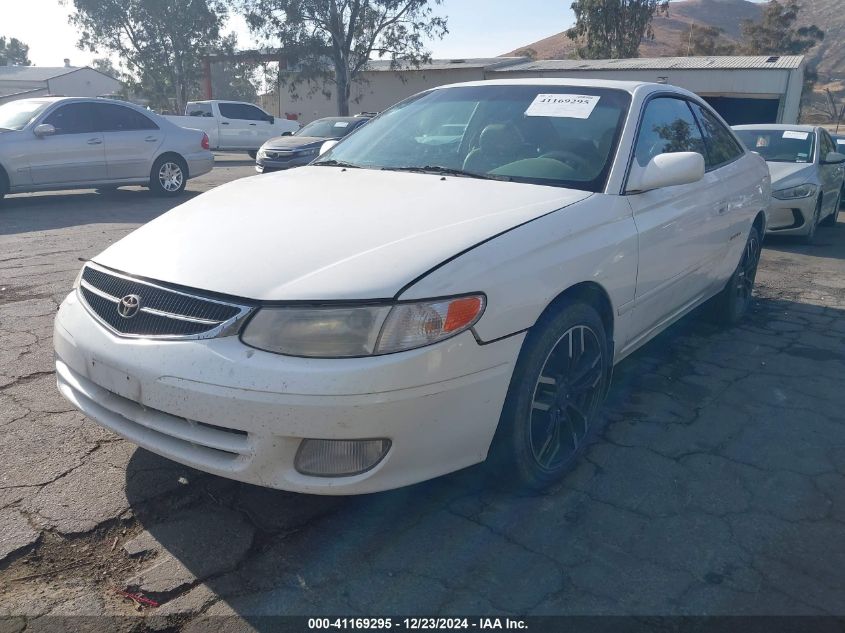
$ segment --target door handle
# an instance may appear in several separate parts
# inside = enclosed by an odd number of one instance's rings
[[[102,144],[102,140],[98,138],[92,138],[87,141],[87,144],[92,145],[97,145]]]
[[[149,136],[144,139],[146,143],[147,142],[155,142],[157,141],[157,137]]]
[[[254,123],[250,123],[249,125],[251,126],[255,126],[258,124]]]
[[[229,125],[229,123],[224,121],[219,123],[221,124],[219,125]]]

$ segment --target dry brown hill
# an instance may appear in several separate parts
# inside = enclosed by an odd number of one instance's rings
[[[640,56],[647,57],[676,55],[688,36],[691,24],[714,26],[723,29],[726,37],[735,41],[740,40],[742,19],[759,19],[762,5],[745,0],[682,0],[670,3],[668,15],[655,18],[653,25],[655,39],[645,41],[640,48]],[[800,21],[805,24],[816,24],[826,32],[825,40],[808,54],[812,63],[818,63],[818,69],[823,80],[829,77],[845,77],[845,0],[801,0],[802,10]],[[577,45],[562,32],[517,49],[532,48],[537,52],[538,59],[559,59],[573,56]]]

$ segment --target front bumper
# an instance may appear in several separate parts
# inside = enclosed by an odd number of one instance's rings
[[[74,291],[61,305],[55,323],[54,340],[59,391],[89,417],[134,443],[173,460],[210,473],[253,484],[300,492],[322,494],[359,494],[390,489],[422,481],[483,461],[495,431],[511,376],[524,335],[518,335],[487,345],[479,345],[470,331],[431,347],[391,355],[354,359],[310,359],[286,357],[248,348],[234,336],[216,339],[168,341],[129,339],[114,336],[93,320]],[[372,469],[360,475],[328,478],[302,475],[294,469],[294,456],[303,438],[336,439],[388,438],[392,443],[387,455]]]
[[[268,173],[307,165],[315,159],[315,155],[309,156],[292,156],[288,158],[275,159],[257,158],[255,170],[259,173]]]
[[[813,196],[807,198],[788,200],[780,200],[773,197],[767,215],[767,234],[792,235],[805,235],[809,233],[812,219],[814,215],[817,203],[817,197]]]

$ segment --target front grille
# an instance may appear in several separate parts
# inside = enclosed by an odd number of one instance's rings
[[[142,337],[176,338],[217,336],[242,319],[250,311],[249,307],[220,301],[171,289],[93,267],[89,264],[84,269],[80,283],[80,293],[88,309],[108,328],[120,335]],[[121,299],[130,295],[138,296],[139,309],[129,318],[121,315],[118,309]]]
[[[295,155],[295,153],[291,151],[267,151],[266,154],[266,158],[272,160],[287,160],[293,158]]]

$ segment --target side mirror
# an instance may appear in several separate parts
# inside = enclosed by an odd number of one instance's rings
[[[281,136],[291,136],[294,134],[290,131],[286,131],[282,133]]]
[[[324,154],[334,147],[340,141],[336,140],[331,140],[324,142],[320,148],[320,155]]]
[[[33,132],[37,137],[42,138],[49,136],[54,135],[56,131],[54,125],[48,124],[43,123],[38,125],[34,128]]]
[[[828,153],[823,162],[825,164],[840,164],[845,163],[845,154],[835,152]]]
[[[275,118],[273,115],[269,115],[267,116],[267,120],[270,124],[274,124],[275,122]]]
[[[675,152],[656,155],[645,167],[641,168],[635,163],[630,175],[627,187],[628,193],[643,192],[668,187],[694,183],[700,181],[705,175],[705,164],[703,156],[696,152]]]

